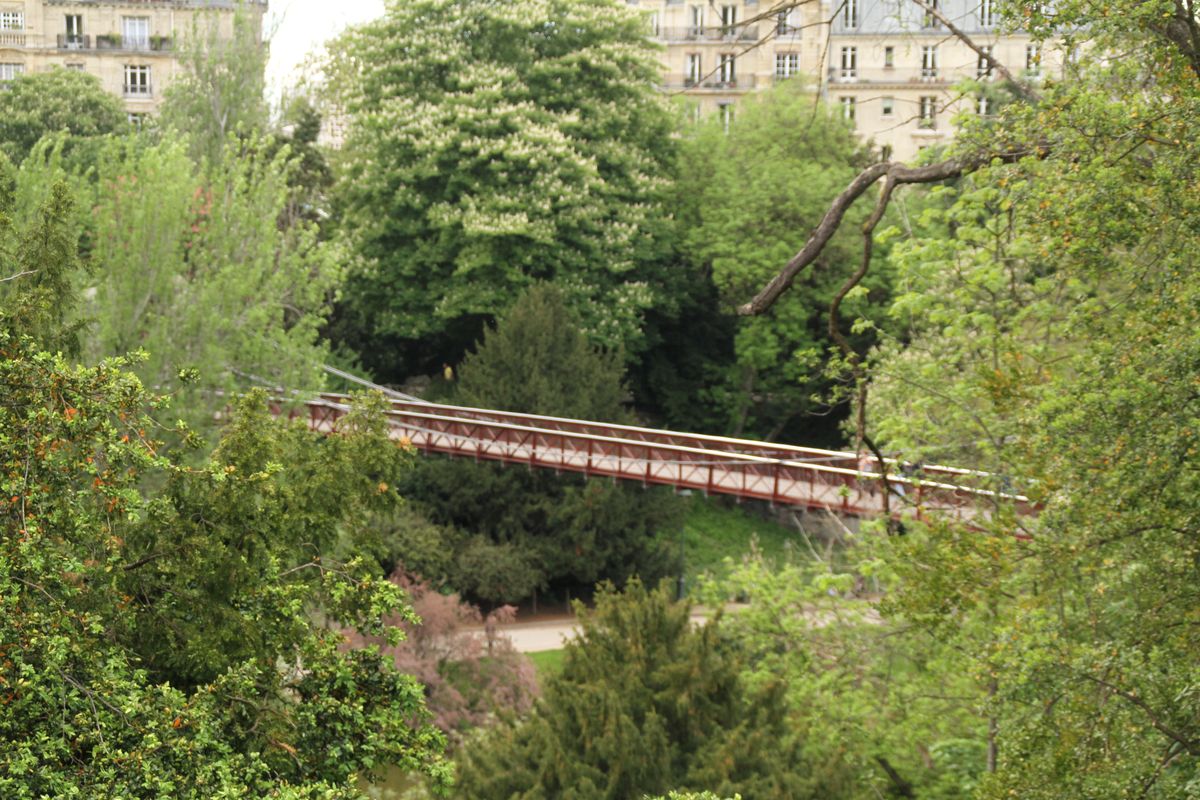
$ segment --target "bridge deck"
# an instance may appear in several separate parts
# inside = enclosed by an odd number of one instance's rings
[[[883,478],[879,473],[859,471],[855,454],[630,426],[394,399],[387,413],[393,438],[406,440],[421,451],[613,478],[728,495],[855,516],[878,516],[884,512]],[[922,468],[920,477],[888,474],[889,509],[893,515],[918,516],[931,511],[969,521],[997,502],[1016,503],[1021,511],[1030,508],[1027,499],[981,488],[986,473],[936,466]],[[338,421],[350,408],[348,396],[325,394],[288,413],[292,416],[304,414],[313,430],[336,432]]]

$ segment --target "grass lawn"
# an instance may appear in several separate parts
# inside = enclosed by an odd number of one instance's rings
[[[729,570],[724,561],[727,557],[736,562],[750,552],[753,543],[766,558],[778,564],[795,559],[806,560],[810,558],[808,548],[799,532],[756,515],[749,508],[728,504],[715,498],[693,497],[690,501],[690,509],[684,527],[685,574],[690,578],[706,572],[718,576],[726,574]]]
[[[562,668],[564,651],[560,649],[534,652],[526,654],[535,666],[539,681],[558,673]]]

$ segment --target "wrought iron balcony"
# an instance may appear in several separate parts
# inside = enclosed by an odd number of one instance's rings
[[[658,34],[660,38],[669,42],[693,42],[710,43],[733,42],[753,42],[759,40],[759,25],[736,25],[734,26],[722,26],[700,27],[694,26],[672,27],[661,27]]]
[[[96,50],[115,50],[137,52],[168,52],[174,50],[174,40],[168,36],[152,35],[144,38],[124,37],[118,34],[102,34],[95,37]]]
[[[663,89],[709,92],[739,92],[754,89],[759,83],[758,76],[751,74],[739,75],[731,79],[723,79],[718,73],[703,75],[698,78],[684,74],[670,74],[666,75],[661,85]]]
[[[66,34],[57,34],[57,46],[59,50],[88,50],[92,49],[92,38],[88,35]]]

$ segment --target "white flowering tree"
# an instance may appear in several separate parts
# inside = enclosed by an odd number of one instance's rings
[[[540,279],[560,287],[595,343],[637,350],[642,311],[667,297],[668,228],[661,200],[672,158],[671,118],[654,87],[658,68],[639,15],[613,0],[421,0],[391,4],[384,18],[348,32],[330,49],[329,84],[351,120],[337,199],[346,229],[362,259],[345,293],[348,316],[356,320],[357,333],[415,343],[451,362],[480,334],[484,322],[505,309],[524,287]]]

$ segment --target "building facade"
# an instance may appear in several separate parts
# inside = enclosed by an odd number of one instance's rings
[[[82,70],[97,76],[106,90],[122,98],[132,121],[156,112],[162,101],[165,88],[170,85],[179,68],[175,50],[182,37],[216,23],[220,37],[232,37],[234,12],[239,6],[245,8],[259,32],[267,0],[103,0],[0,0],[0,84],[26,72],[40,72],[58,68]]]
[[[859,134],[896,160],[909,161],[926,147],[945,143],[955,131],[951,120],[960,112],[992,114],[996,97],[986,88],[995,76],[983,58],[948,31],[938,19],[911,0],[812,0],[783,12],[785,0],[629,0],[646,13],[653,37],[663,46],[664,90],[693,100],[697,113],[720,113],[729,121],[739,98],[784,80],[805,79],[852,122]],[[1033,79],[1062,68],[1061,52],[1043,50],[1024,33],[1001,33],[996,0],[927,0],[939,12],[1017,76]],[[965,78],[980,83],[970,93],[958,90]]]
[[[767,88],[778,81],[805,76],[811,81],[822,71],[826,33],[820,21],[829,0],[821,0],[775,14],[776,0],[731,0],[716,3],[702,0],[629,0],[646,13],[652,37],[663,45],[664,91],[687,96],[697,114],[721,113],[728,121],[738,100],[746,94]]]

